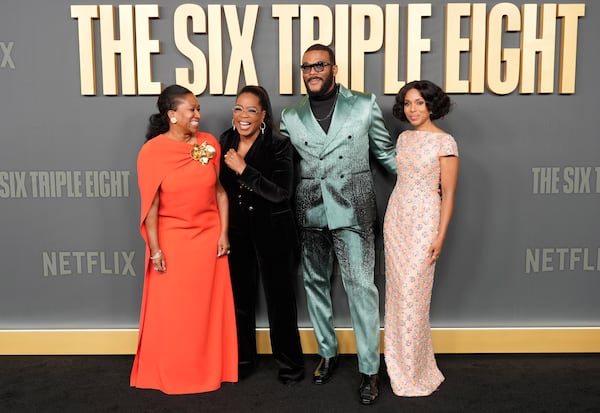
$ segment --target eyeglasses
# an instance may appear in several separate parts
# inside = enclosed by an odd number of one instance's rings
[[[233,115],[237,115],[241,114],[244,112],[253,117],[259,115],[257,114],[261,111],[254,107],[244,108],[240,106],[237,105],[232,108]]]
[[[311,71],[311,69],[315,69],[313,70],[318,73],[323,72],[325,67],[328,66],[333,66],[333,64],[324,62],[317,62],[313,64],[303,64],[300,66],[304,74],[309,74]]]

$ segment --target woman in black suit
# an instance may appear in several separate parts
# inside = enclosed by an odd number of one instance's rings
[[[301,381],[304,376],[303,358],[297,324],[297,312],[294,287],[295,261],[298,244],[294,216],[290,205],[293,191],[293,151],[290,141],[273,132],[272,107],[267,93],[261,86],[245,86],[238,94],[233,111],[232,127],[224,132],[220,138],[222,157],[220,179],[229,197],[229,237],[231,248],[229,259],[237,322],[240,378],[246,377],[252,373],[256,365],[256,326],[255,313],[259,275],[264,286],[273,355],[279,366],[278,379],[285,384]]]

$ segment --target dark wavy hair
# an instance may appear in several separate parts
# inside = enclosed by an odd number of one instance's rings
[[[273,130],[273,118],[272,109],[269,96],[267,92],[263,87],[256,85],[246,85],[238,92],[237,96],[246,93],[252,94],[258,98],[259,103],[262,108],[266,113],[264,121],[267,130]]]
[[[334,65],[336,64],[334,51],[329,47],[325,45],[321,44],[313,44],[306,49],[304,53],[305,54],[312,51],[323,51],[327,52],[329,56],[330,62]]]
[[[400,89],[395,98],[395,103],[393,107],[393,116],[404,122],[408,121],[404,112],[404,102],[406,93],[412,89],[418,90],[425,101],[427,107],[431,113],[429,119],[434,120],[439,119],[448,114],[452,106],[452,103],[449,97],[441,88],[431,81],[425,80],[416,80],[408,83]]]
[[[183,96],[194,93],[182,86],[174,84],[167,87],[160,94],[157,101],[157,105],[159,112],[151,115],[149,118],[149,122],[146,135],[146,140],[149,140],[169,130],[168,110],[176,110],[177,106],[183,101]]]

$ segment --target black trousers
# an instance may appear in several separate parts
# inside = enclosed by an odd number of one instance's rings
[[[278,236],[263,225],[253,224],[251,218],[243,228],[235,227],[230,229],[229,234],[231,249],[229,260],[237,323],[239,360],[241,369],[252,369],[256,362],[256,307],[258,296],[258,285],[260,276],[264,288],[270,331],[271,346],[274,358],[279,366],[279,379],[284,380],[297,380],[304,376],[302,351],[297,324],[297,310],[294,283],[297,274],[294,247],[282,237]]]

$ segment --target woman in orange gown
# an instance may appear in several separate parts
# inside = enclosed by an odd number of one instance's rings
[[[222,382],[237,382],[237,341],[234,306],[227,258],[229,243],[227,236],[227,197],[218,179],[219,172],[220,146],[213,135],[197,131],[201,116],[199,102],[190,90],[174,84],[162,92],[158,100],[159,113],[151,116],[146,142],[141,149],[138,158],[138,178],[141,200],[141,234],[146,242],[145,279],[141,310],[138,346],[131,374],[130,386],[157,389],[169,394],[183,394],[204,392],[218,389]]]

